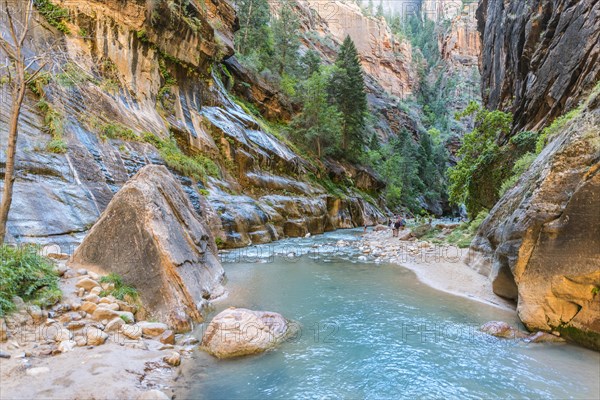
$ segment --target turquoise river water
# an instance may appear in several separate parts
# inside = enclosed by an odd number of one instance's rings
[[[482,334],[476,328],[489,320],[502,320],[518,326],[515,313],[437,291],[419,282],[412,272],[399,266],[355,261],[359,255],[348,249],[334,246],[338,240],[356,240],[359,234],[357,230],[345,230],[306,239],[294,239],[237,251],[225,255],[224,266],[228,279],[229,297],[216,304],[215,313],[230,306],[278,312],[301,325],[299,334],[276,349],[261,355],[228,360],[218,360],[198,351],[192,364],[181,377],[178,398],[213,399],[393,399],[408,398],[481,399],[600,398],[600,354],[577,346],[561,344],[529,344],[515,340],[499,339]],[[203,325],[195,332],[200,337]]]

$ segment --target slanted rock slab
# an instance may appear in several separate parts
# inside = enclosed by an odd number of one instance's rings
[[[196,212],[178,182],[164,166],[148,165],[143,168],[119,190],[77,250],[71,263],[74,269],[82,266],[101,274],[113,272],[122,276],[125,282],[138,290],[143,304],[149,312],[178,332],[189,330],[194,322],[202,321],[201,310],[196,306],[204,299],[217,298],[225,292],[222,286],[224,271],[216,256],[217,251],[214,239],[205,223]]]
[[[229,308],[216,315],[207,328],[202,340],[201,347],[209,353],[218,358],[229,358],[260,353],[273,348],[280,343],[287,337],[289,330],[288,321],[281,315],[277,313],[264,311],[256,311],[240,308]]]

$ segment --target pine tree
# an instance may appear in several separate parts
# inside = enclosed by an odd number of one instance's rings
[[[381,17],[384,15],[384,11],[383,4],[382,0],[380,0],[379,4],[377,8],[376,17],[380,18]]]
[[[374,5],[373,0],[369,0],[368,2],[367,13],[368,16],[372,16],[374,11]]]
[[[321,66],[321,59],[318,53],[311,49],[306,52],[302,58],[301,63],[303,71],[303,75],[307,78],[311,76],[315,72],[319,71]]]
[[[359,155],[362,151],[366,141],[364,132],[366,123],[367,107],[367,101],[363,74],[356,48],[351,38],[347,35],[340,49],[335,65],[338,67],[332,75],[331,81],[329,87],[329,91],[332,100],[337,106],[342,115],[342,140],[341,147],[347,157],[354,158]]]
[[[270,18],[270,10],[267,0],[236,0],[235,2],[240,23],[240,29],[236,36],[236,52],[243,55],[248,55],[254,52],[258,53],[269,52],[270,32],[269,24]]]
[[[288,74],[292,74],[297,70],[298,62],[298,50],[300,46],[299,20],[289,0],[284,0],[281,4],[277,17],[273,22],[273,27],[275,54],[275,67],[280,76],[283,76],[284,72]]]

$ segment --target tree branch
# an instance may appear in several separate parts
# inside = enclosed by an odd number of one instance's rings
[[[19,40],[19,47],[22,47],[27,34],[29,30],[30,26],[31,15],[33,11],[33,0],[28,0],[27,6],[25,12],[26,13],[25,17],[25,21],[23,25],[23,31]]]
[[[27,84],[33,81],[36,77],[43,69],[48,63],[49,62],[44,62],[38,69],[25,80],[25,84]]]
[[[4,38],[0,36],[0,47],[12,60],[16,59],[16,55],[13,48],[12,47]]]

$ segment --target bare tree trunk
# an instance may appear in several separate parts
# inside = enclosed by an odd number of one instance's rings
[[[321,158],[321,142],[320,138],[317,137],[317,142],[316,140],[317,148],[317,155],[320,160]]]
[[[4,243],[9,210],[12,202],[12,196],[15,177],[14,172],[16,153],[16,148],[18,133],[18,124],[20,113],[26,90],[25,82],[24,69],[20,65],[17,72],[19,82],[16,91],[12,91],[14,95],[9,126],[8,142],[4,180],[4,184],[1,202],[0,203],[0,244]]]
[[[12,96],[12,103],[8,134],[8,139],[3,191],[0,203],[0,245],[4,242],[9,211],[12,202],[13,188],[15,177],[15,164],[18,130],[18,125],[20,114],[26,91],[27,83],[36,76],[40,69],[26,79],[27,66],[23,52],[24,42],[29,30],[33,4],[33,0],[17,3],[24,8],[16,9],[24,11],[23,20],[19,22],[15,22],[9,6],[8,1],[4,0],[4,11],[12,43],[8,42],[4,37],[0,36],[0,47],[11,60],[14,66],[14,72]],[[9,77],[11,75],[9,66]]]

